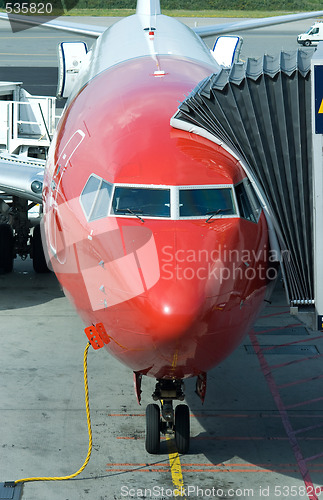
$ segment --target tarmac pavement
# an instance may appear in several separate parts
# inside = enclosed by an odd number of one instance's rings
[[[145,406],[150,403],[154,384],[153,379],[144,378],[142,407],[138,406],[134,395],[131,371],[103,351],[89,350],[88,368],[93,437],[93,450],[90,462],[78,478],[66,481],[26,483],[23,488],[22,500],[120,500],[124,498],[174,498],[174,490],[182,486],[183,498],[203,499],[276,498],[320,498],[321,488],[315,497],[306,493],[323,486],[323,417],[322,378],[323,333],[306,330],[297,320],[289,315],[283,288],[279,282],[272,304],[268,304],[256,324],[256,329],[226,361],[209,372],[207,395],[204,407],[195,394],[195,380],[186,381],[186,401],[191,411],[191,450],[186,456],[179,456],[171,441],[163,441],[160,455],[147,455],[144,445],[145,423]],[[35,275],[30,261],[17,261],[13,274],[0,276],[0,329],[2,337],[2,348],[0,352],[0,426],[1,432],[0,481],[11,481],[30,476],[62,476],[72,474],[82,465],[87,452],[88,442],[83,383],[83,352],[87,341],[81,321],[61,291],[54,275]],[[299,348],[296,354],[287,349],[293,345]]]

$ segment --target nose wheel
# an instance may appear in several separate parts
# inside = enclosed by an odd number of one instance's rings
[[[188,405],[183,404],[177,405],[174,413],[173,404],[173,400],[184,400],[184,394],[181,388],[183,384],[181,380],[158,380],[155,391],[152,399],[161,401],[161,412],[157,404],[151,404],[146,407],[146,451],[151,454],[157,454],[160,450],[160,437],[161,433],[171,435],[175,438],[176,447],[179,453],[184,454],[188,452],[190,443],[190,417]]]
[[[146,451],[151,454],[158,454],[160,449],[160,437],[161,425],[160,410],[158,404],[149,404],[146,409]]]
[[[179,404],[175,409],[175,440],[178,452],[182,454],[186,454],[189,450],[190,440],[190,417],[189,410],[188,406],[184,404]]]

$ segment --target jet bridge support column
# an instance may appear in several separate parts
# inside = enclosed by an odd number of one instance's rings
[[[313,142],[313,207],[314,215],[313,219],[314,241],[314,281],[315,311],[317,319],[317,328],[323,331],[323,42],[320,42],[317,50],[314,54],[311,62],[312,86],[312,120]]]

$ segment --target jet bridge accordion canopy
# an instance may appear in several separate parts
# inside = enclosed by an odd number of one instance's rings
[[[313,50],[302,50],[290,52],[283,52],[275,57],[266,55],[260,59],[250,59],[245,63],[236,63],[229,69],[224,69],[202,81],[179,107],[171,122],[174,126],[198,133],[202,130],[230,149],[240,160],[250,178],[258,185],[260,194],[272,220],[281,250],[283,271],[288,295],[291,305],[314,304],[313,249],[313,214],[311,96],[310,68]]]

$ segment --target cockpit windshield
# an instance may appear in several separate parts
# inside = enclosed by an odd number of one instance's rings
[[[162,185],[114,184],[99,177],[95,174],[91,174],[84,187],[80,197],[80,202],[87,220],[94,221],[110,216],[119,217],[136,217],[143,222],[148,218],[164,219],[169,218],[173,220],[188,219],[203,219],[209,223],[214,223],[215,219],[241,217],[252,222],[257,222],[261,212],[261,206],[247,179],[234,186],[229,184],[215,185],[172,186]]]
[[[181,188],[179,191],[179,203],[180,217],[198,217],[212,215],[219,215],[223,214],[228,215],[232,215],[236,213],[234,206],[232,195],[232,188],[191,188],[185,189]]]
[[[112,204],[111,214],[118,215],[127,215],[131,214],[144,217],[170,217],[171,213],[170,206],[170,189],[137,187],[126,187],[116,186],[115,189]]]

